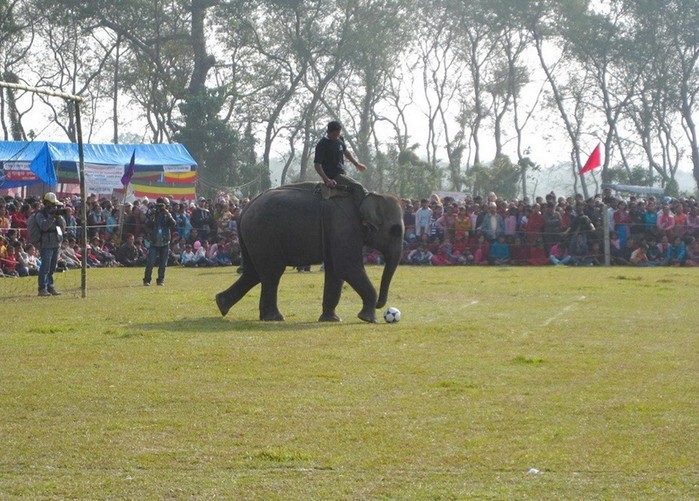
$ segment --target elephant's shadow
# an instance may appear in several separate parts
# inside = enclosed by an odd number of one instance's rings
[[[207,317],[199,317],[201,318],[183,319],[159,322],[144,323],[130,326],[147,331],[163,331],[177,333],[187,333],[204,332],[217,333],[230,332],[263,331],[267,332],[309,330],[327,328],[328,324],[316,321],[300,321],[267,322],[256,320],[231,320],[223,318]]]

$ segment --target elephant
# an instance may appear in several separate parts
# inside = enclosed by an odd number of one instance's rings
[[[288,266],[297,267],[324,263],[324,284],[322,310],[319,321],[336,322],[342,319],[335,313],[345,281],[361,296],[363,306],[357,317],[366,322],[376,322],[376,309],[385,306],[391,281],[401,258],[404,231],[403,214],[399,199],[391,194],[368,193],[359,203],[351,194],[338,189],[329,189],[320,184],[312,182],[301,182],[270,189],[257,196],[243,209],[238,223],[239,237],[243,263],[241,276],[227,289],[217,294],[214,300],[223,316],[253,287],[261,283],[262,290],[259,305],[260,321],[283,321],[284,317],[278,308],[277,302],[279,281]],[[376,290],[367,275],[363,263],[362,251],[364,244],[383,252],[385,260],[378,298]]]

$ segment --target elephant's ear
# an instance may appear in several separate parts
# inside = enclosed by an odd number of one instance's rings
[[[369,193],[361,203],[360,208],[361,221],[364,228],[368,231],[372,232],[377,230],[381,226],[383,217],[382,202],[381,197],[373,193]]]

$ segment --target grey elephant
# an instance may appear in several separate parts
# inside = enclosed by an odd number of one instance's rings
[[[321,314],[318,321],[341,321],[335,311],[341,296],[343,283],[347,282],[361,298],[363,305],[357,317],[368,322],[376,322],[376,310],[386,304],[390,283],[401,257],[404,229],[401,203],[394,195],[370,193],[364,197],[358,207],[350,194],[333,189],[330,197],[316,183],[308,182],[287,185],[268,190],[251,201],[242,211],[239,221],[239,234],[243,263],[242,275],[232,286],[216,295],[216,303],[223,316],[252,288],[261,283],[262,288],[259,306],[260,320],[273,321],[285,320],[277,305],[279,281],[288,265],[296,267],[324,263],[325,278]],[[378,296],[364,269],[362,251],[364,244],[383,252],[385,263]]]

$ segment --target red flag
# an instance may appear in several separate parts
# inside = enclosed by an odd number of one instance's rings
[[[129,184],[132,177],[134,173],[135,167],[135,149],[134,149],[130,162],[129,166],[124,174],[121,179],[122,185],[126,186]]]
[[[601,165],[601,161],[600,144],[598,144],[593,151],[586,162],[583,168],[579,171],[579,175],[586,173],[593,170]]]

